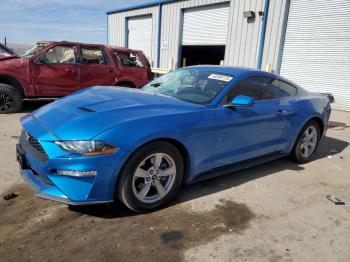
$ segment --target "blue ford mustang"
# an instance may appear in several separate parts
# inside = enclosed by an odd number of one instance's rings
[[[145,212],[159,208],[167,203],[174,197],[182,183],[190,183],[289,155],[303,164],[312,158],[321,138],[325,133],[331,110],[330,105],[331,96],[311,93],[285,79],[270,73],[249,69],[229,67],[203,66],[196,66],[176,70],[151,82],[139,90],[125,88],[91,87],[59,100],[23,117],[21,121],[23,129],[17,149],[17,159],[21,166],[22,174],[37,190],[38,196],[72,205],[81,205],[110,202],[118,199],[131,209],[140,212]]]

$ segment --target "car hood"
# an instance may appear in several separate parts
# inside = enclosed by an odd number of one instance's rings
[[[13,56],[6,57],[4,58],[0,58],[0,70],[4,70],[16,73],[18,74],[19,73],[28,66],[29,60],[25,58],[21,58],[15,55]]]
[[[0,61],[8,60],[17,58],[19,57],[15,54],[11,54],[6,52],[2,52],[2,54],[0,51]]]
[[[66,140],[84,139],[88,140],[111,128],[129,121],[143,120],[146,118],[158,117],[162,115],[176,114],[188,112],[196,110],[200,110],[203,106],[182,101],[168,96],[148,94],[140,90],[117,87],[92,87],[79,92],[51,103],[32,113],[32,116],[51,132],[56,135],[59,139]]]

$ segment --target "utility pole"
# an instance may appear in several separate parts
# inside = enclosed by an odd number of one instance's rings
[[[5,36],[4,41],[5,48],[7,45],[7,40]]]

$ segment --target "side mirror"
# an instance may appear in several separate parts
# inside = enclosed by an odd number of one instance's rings
[[[41,56],[42,57],[38,57],[36,61],[38,64],[46,64],[47,62],[46,58]]]
[[[224,105],[225,107],[232,108],[243,107],[254,106],[255,104],[255,99],[251,97],[242,95],[239,95],[234,98],[230,104],[226,105]]]

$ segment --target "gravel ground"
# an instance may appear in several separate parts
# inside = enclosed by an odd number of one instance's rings
[[[182,188],[179,196],[170,207],[150,214],[136,215],[119,204],[115,206],[97,206],[71,209],[64,205],[45,200],[35,198],[31,189],[22,182],[15,159],[15,146],[20,130],[18,120],[24,114],[0,115],[0,195],[0,253],[1,261],[97,261],[156,261],[345,261],[350,261],[350,179],[349,175],[350,161],[350,113],[334,111],[331,118],[331,127],[320,145],[315,160],[307,164],[299,165],[285,158],[239,172],[223,176]],[[327,194],[333,194],[347,203],[342,206],[336,206],[326,199]],[[6,202],[2,196],[12,192],[19,195],[15,198]],[[37,107],[37,104],[30,104],[25,107],[28,112]]]

